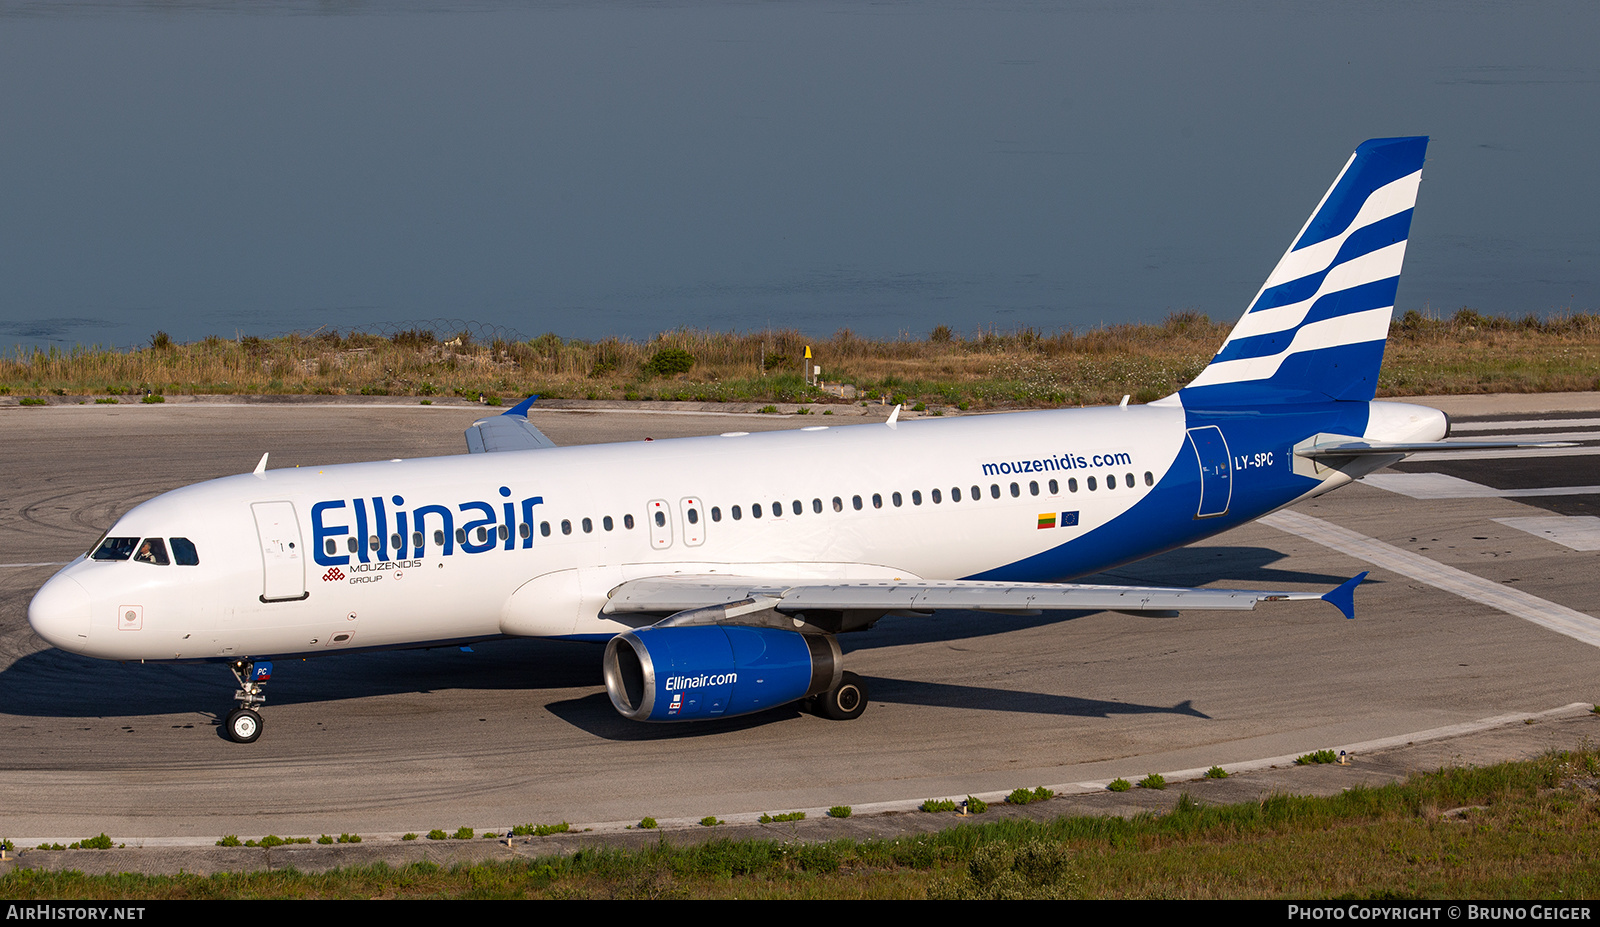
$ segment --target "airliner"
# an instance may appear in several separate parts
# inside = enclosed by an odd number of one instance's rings
[[[1357,577],[1329,592],[1093,586],[1068,581],[1211,536],[1343,485],[1414,451],[1485,445],[1447,442],[1448,420],[1434,408],[1373,400],[1427,144],[1426,137],[1371,139],[1356,149],[1207,368],[1174,395],[1146,404],[899,421],[899,408],[883,423],[559,448],[527,420],[531,399],[467,429],[468,455],[275,470],[266,467],[164,493],[129,510],[92,547],[46,582],[28,606],[31,627],[55,648],[112,661],[225,663],[240,685],[222,731],[236,743],[257,740],[272,661],[366,650],[462,645],[506,636],[604,641],[603,678],[613,706],[628,719],[664,722],[728,718],[797,703],[828,719],[855,719],[867,706],[866,682],[844,667],[837,635],[866,630],[885,615],[925,615],[945,608],[1028,615],[1050,610],[1107,610],[1143,614],[1192,609],[1248,609],[1263,601],[1325,599],[1351,617]]]

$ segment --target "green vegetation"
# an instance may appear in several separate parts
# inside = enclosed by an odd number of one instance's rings
[[[613,338],[590,342],[547,334],[528,341],[476,340],[464,333],[442,338],[427,330],[381,334],[328,332],[277,338],[208,339],[181,345],[157,333],[146,346],[126,351],[89,347],[24,351],[0,359],[0,395],[21,395],[28,405],[44,404],[43,395],[99,396],[150,393],[142,402],[179,394],[456,395],[488,403],[535,393],[551,398],[615,398],[720,402],[821,404],[840,401],[806,382],[799,372],[801,352],[810,343],[829,384],[852,383],[865,398],[890,397],[922,411],[1115,403],[1125,393],[1141,403],[1169,394],[1204,368],[1233,325],[1190,312],[1171,315],[1163,323],[1118,325],[1084,331],[984,330],[962,335],[940,325],[928,339],[869,340],[843,329],[825,340],[791,330],[739,334],[684,330],[665,332],[643,342]],[[1447,320],[1410,312],[1392,323],[1378,396],[1600,389],[1600,313],[1511,320],[1463,309]]]
[[[1206,771],[1203,778],[1212,779],[1220,779],[1227,778],[1229,774],[1222,768],[1214,765]]]
[[[465,826],[461,826],[451,835],[451,839],[464,840],[470,840],[475,836],[475,832],[473,828]]]
[[[1162,790],[1166,788],[1164,777],[1156,773],[1151,773],[1139,781],[1136,785],[1140,788],[1158,790]]]
[[[642,819],[637,826],[643,829],[654,829],[658,827],[657,821],[652,817],[647,816]]]
[[[1329,764],[1337,762],[1338,758],[1335,752],[1328,749],[1324,749],[1298,757],[1295,761],[1297,765]]]
[[[987,803],[980,799],[969,795],[966,799],[965,804],[966,813],[971,814],[980,814],[986,812],[988,808]]]
[[[1124,778],[1119,777],[1109,783],[1107,787],[1109,791],[1116,792],[1124,792],[1129,791],[1132,787],[1131,783]]]
[[[958,810],[959,806],[954,800],[943,799],[937,800],[933,799],[929,799],[924,801],[920,807],[921,811],[930,813],[953,812]]]
[[[852,808],[849,806],[834,806],[829,809],[827,813],[829,817],[841,819],[848,818],[852,815]]]
[[[1591,863],[1600,832],[1600,797],[1591,786],[1600,769],[1600,753],[1588,749],[1488,767],[1440,770],[1379,788],[1357,786],[1329,797],[1275,796],[1234,805],[1207,806],[1183,794],[1170,812],[1121,817],[1065,817],[1043,822],[1002,819],[898,839],[798,844],[789,841],[712,839],[689,847],[663,842],[634,850],[595,846],[564,855],[446,867],[421,862],[398,868],[378,865],[320,874],[281,870],[247,873],[85,876],[80,872],[18,869],[0,877],[0,896],[10,899],[499,898],[1046,898],[1563,899],[1600,897],[1600,870]]]
[[[776,823],[797,821],[804,820],[807,815],[803,812],[798,811],[786,813],[776,814],[764,814],[758,819],[760,823]]]
[[[430,840],[444,840],[449,839],[449,835],[442,829],[431,829],[426,836]]]
[[[511,832],[513,836],[547,836],[557,833],[564,833],[570,831],[570,825],[564,821],[560,823],[545,825],[525,824],[514,827]]]
[[[1033,790],[1018,788],[1008,795],[1006,803],[1016,805],[1023,805],[1033,802],[1050,800],[1055,794],[1050,790],[1041,786]]]
[[[724,822],[713,815],[710,815],[700,820],[699,824],[704,827],[713,827],[722,825]]]

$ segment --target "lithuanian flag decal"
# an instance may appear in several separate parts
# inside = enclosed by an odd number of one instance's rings
[[[1050,529],[1058,527],[1069,527],[1079,525],[1079,511],[1074,511],[1057,513],[1042,513],[1038,515],[1037,529]]]
[[[1056,528],[1057,514],[1053,513],[1043,513],[1038,516],[1038,529]]]

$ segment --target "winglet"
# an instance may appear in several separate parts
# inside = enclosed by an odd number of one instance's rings
[[[541,398],[535,393],[502,414],[507,415],[511,415],[526,416],[534,402]]]
[[[897,428],[897,420],[902,407],[902,404],[897,404],[886,421],[885,424],[892,428]]]
[[[1347,619],[1354,619],[1354,589],[1362,583],[1370,572],[1364,571],[1322,596],[1322,600],[1326,601],[1338,608]]]
[[[259,476],[264,474],[268,458],[270,452],[265,452],[253,471],[253,475]]]

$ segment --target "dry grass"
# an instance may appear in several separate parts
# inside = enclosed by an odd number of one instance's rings
[[[169,394],[485,395],[507,397],[538,393],[552,398],[672,399],[719,402],[826,401],[825,395],[803,382],[803,352],[809,344],[826,382],[854,384],[865,396],[964,408],[1035,407],[1115,402],[1125,393],[1145,402],[1173,392],[1203,369],[1232,326],[1183,312],[1158,325],[1133,324],[1047,334],[1030,328],[958,334],[941,325],[928,339],[871,340],[842,329],[827,340],[811,340],[795,329],[739,334],[684,330],[662,333],[646,341],[612,338],[590,342],[549,334],[527,341],[476,341],[470,336],[411,330],[388,337],[357,332],[230,340],[211,338],[180,346],[158,332],[148,347],[126,352],[94,348],[24,352],[0,360],[0,391],[20,396],[59,395],[98,396],[150,392]],[[1600,389],[1600,316],[1588,314],[1516,322],[1463,310],[1448,320],[1426,319],[1413,311],[1393,324],[1379,396]],[[673,372],[672,351],[685,352],[693,361],[687,372]]]

